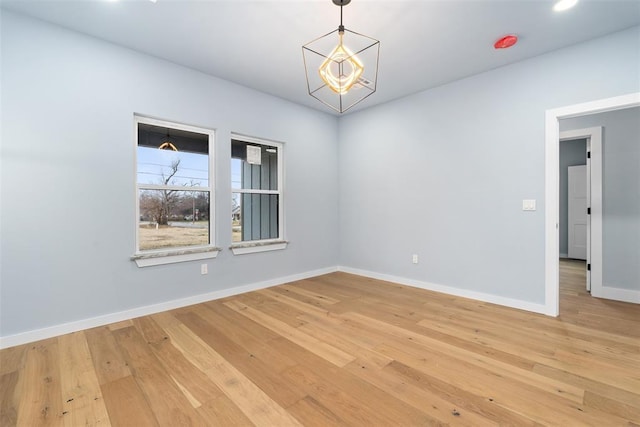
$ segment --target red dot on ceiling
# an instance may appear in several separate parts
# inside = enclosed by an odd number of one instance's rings
[[[516,44],[519,38],[515,35],[507,35],[497,40],[494,44],[494,48],[497,49],[505,49],[510,47]]]

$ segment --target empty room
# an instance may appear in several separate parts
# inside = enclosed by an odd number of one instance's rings
[[[640,426],[640,0],[0,0],[0,426],[490,426]]]

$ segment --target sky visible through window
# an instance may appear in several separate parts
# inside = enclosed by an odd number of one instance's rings
[[[241,175],[242,159],[232,158],[231,161],[231,173],[232,189],[241,189]]]
[[[242,160],[237,158],[231,158],[231,175],[232,189],[241,189],[242,186],[241,177]],[[232,193],[232,209],[234,209],[240,205],[240,193]]]
[[[138,184],[143,184],[164,185],[164,181],[172,173],[172,163],[179,161],[177,172],[167,184],[172,185],[188,187],[201,186],[208,186],[208,165],[209,159],[207,154],[186,152],[167,150],[160,150],[156,148],[138,146],[137,157],[138,166],[137,173]]]

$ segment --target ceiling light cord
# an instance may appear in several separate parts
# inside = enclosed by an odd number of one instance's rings
[[[338,30],[340,34],[343,34],[345,30],[343,23],[343,6],[347,5],[349,4],[351,0],[333,0],[333,4],[340,6],[340,24]]]

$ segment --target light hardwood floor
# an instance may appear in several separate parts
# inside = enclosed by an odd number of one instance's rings
[[[483,425],[640,426],[640,306],[591,298],[583,289],[584,263],[567,261],[561,263],[561,317],[553,318],[342,273],[328,275],[84,331],[0,351],[1,426],[80,425],[149,426],[217,425],[310,426],[351,425],[368,426]]]

